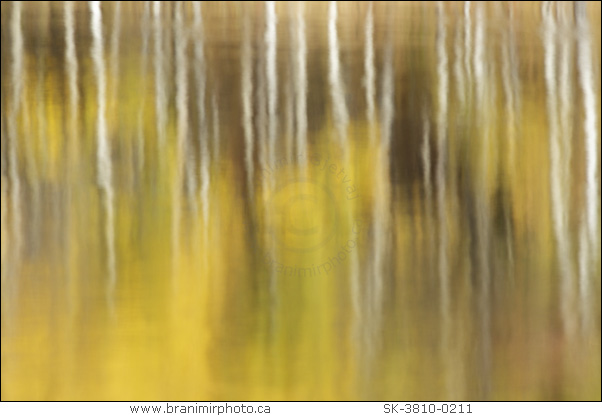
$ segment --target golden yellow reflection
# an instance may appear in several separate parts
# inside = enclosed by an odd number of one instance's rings
[[[4,400],[600,400],[600,3],[362,2],[265,3],[181,2],[2,2],[2,182],[2,276],[1,393]]]

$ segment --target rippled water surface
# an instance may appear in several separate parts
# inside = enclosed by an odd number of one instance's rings
[[[1,399],[20,400],[240,400],[601,399],[600,213],[600,3],[524,3],[514,2],[394,3],[155,2],[2,2],[1,9],[1,238]]]

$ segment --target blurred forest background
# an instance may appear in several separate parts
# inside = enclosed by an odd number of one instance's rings
[[[601,399],[600,206],[600,2],[407,2],[308,2],[56,2],[1,2],[2,266],[1,399],[6,400],[584,400]]]

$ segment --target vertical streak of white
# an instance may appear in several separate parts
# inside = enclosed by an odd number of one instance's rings
[[[370,124],[374,123],[375,113],[375,79],[374,56],[374,34],[373,11],[373,4],[371,1],[368,6],[368,11],[366,16],[365,33],[364,71],[365,73],[363,80],[364,87],[366,92],[367,112],[367,117]]]
[[[560,116],[558,103],[559,99],[557,88],[557,48],[558,28],[549,3],[542,6],[544,30],[544,63],[547,98],[548,126],[550,153],[550,184],[552,216],[561,283],[560,288],[560,304],[563,327],[566,334],[570,336],[573,334],[574,325],[570,317],[570,283],[571,273],[566,231],[567,223],[567,216],[565,202],[566,195],[562,189],[562,155],[560,146],[559,127],[558,117]]]
[[[248,195],[251,202],[254,198],[254,158],[253,160],[254,148],[253,119],[253,104],[252,100],[253,94],[253,81],[252,64],[253,58],[250,35],[249,22],[248,18],[245,18],[243,26],[243,40],[241,61],[242,71],[242,95],[243,117],[243,128],[245,147],[245,160],[247,183]]]
[[[266,1],[266,31],[265,35],[266,57],[266,71],[268,95],[268,140],[269,146],[268,155],[269,163],[272,167],[275,162],[275,153],[277,129],[278,118],[277,117],[278,92],[277,88],[278,86],[276,60],[276,48],[277,44],[276,31],[276,25],[277,21],[274,1]]]
[[[181,236],[182,196],[182,190],[184,175],[183,168],[188,138],[188,73],[188,67],[186,53],[188,40],[185,32],[182,8],[182,3],[178,2],[175,6],[175,19],[174,23],[175,37],[174,41],[175,45],[175,56],[176,98],[175,96],[176,106],[177,120],[175,156],[175,172],[172,191],[173,193],[173,209],[172,216],[173,224],[172,229],[173,233],[172,237],[173,243],[174,256],[180,255],[179,248],[179,241]]]
[[[165,151],[167,119],[167,110],[166,106],[167,95],[165,83],[165,65],[164,60],[163,31],[161,17],[161,1],[153,1],[153,20],[154,42],[154,60],[155,82],[155,104],[157,136],[158,140],[159,154],[160,160],[166,156]]]
[[[89,5],[92,17],[92,56],[97,83],[97,178],[103,199],[105,214],[105,236],[107,248],[107,257],[109,278],[108,285],[108,297],[112,297],[116,282],[116,269],[114,209],[114,195],[112,173],[111,150],[107,135],[106,114],[106,69],[105,65],[101,7],[99,1],[92,1]]]
[[[476,238],[478,242],[479,250],[477,254],[480,278],[479,307],[481,326],[481,355],[480,372],[481,394],[483,398],[487,398],[490,392],[491,384],[491,336],[490,265],[490,210],[489,195],[487,191],[488,182],[487,181],[490,161],[491,107],[492,95],[495,91],[488,79],[488,69],[485,45],[485,4],[478,4],[475,8],[475,19],[473,61],[473,70],[475,81],[475,88],[476,114],[481,123],[478,134],[481,141],[481,162],[477,201]]]
[[[23,80],[23,37],[21,25],[22,2],[14,2],[12,13],[10,30],[11,30],[12,47],[11,51],[12,57],[12,81],[13,91],[10,112],[7,122],[8,126],[8,137],[9,141],[8,150],[9,178],[11,190],[11,234],[12,242],[11,257],[12,261],[10,269],[13,274],[20,255],[22,243],[22,234],[21,183],[18,162],[18,133],[18,118],[21,106],[24,85]]]
[[[580,15],[578,22],[579,27],[578,40],[578,65],[580,86],[582,91],[585,114],[584,124],[586,157],[586,219],[589,241],[593,253],[600,256],[600,236],[599,227],[600,203],[600,176],[598,170],[598,147],[599,137],[597,128],[598,124],[596,105],[596,98],[594,90],[593,67],[591,47],[591,39],[589,23],[585,12]]]
[[[210,172],[209,165],[210,161],[209,146],[205,96],[206,96],[206,66],[204,52],[204,37],[202,16],[201,9],[201,2],[195,1],[193,4],[193,13],[195,36],[195,67],[197,83],[198,104],[199,118],[199,136],[200,158],[200,180],[201,182],[200,191],[203,225],[205,240],[207,239],[207,233],[210,204],[209,196],[210,180]]]
[[[137,156],[137,171],[139,175],[144,167],[145,144],[144,119],[146,96],[146,83],[148,67],[149,33],[150,11],[150,2],[145,0],[141,24],[142,46],[142,51],[141,70],[140,70],[143,83],[144,92],[141,93],[140,106],[138,113],[138,123],[137,146],[136,150]]]
[[[446,25],[445,12],[442,2],[437,2],[437,38],[436,42],[437,62],[437,108],[437,139],[438,157],[436,171],[438,217],[439,229],[439,240],[438,255],[440,294],[440,309],[442,325],[442,348],[445,354],[449,347],[450,327],[449,304],[450,300],[447,258],[448,243],[447,236],[446,191],[447,138],[448,86],[449,79],[448,66],[448,59],[446,47]],[[449,395],[450,389],[449,382],[447,382],[446,388]],[[449,378],[446,360],[446,379]]]
[[[67,161],[70,167],[74,165],[79,156],[78,151],[78,139],[77,135],[79,94],[77,85],[78,81],[78,66],[75,45],[74,20],[74,3],[70,1],[64,1],[65,23],[65,61],[68,80],[69,124],[68,130],[69,140],[67,156]],[[74,219],[71,211],[67,215],[67,228],[65,232],[67,240],[67,248],[65,248],[65,264],[69,281],[68,286],[69,290],[74,289],[72,268],[69,265],[69,257],[76,248],[72,233]],[[66,206],[70,205],[73,196],[72,176],[74,171],[67,171],[67,180],[69,184],[67,187]]]
[[[346,140],[346,130],[349,119],[345,98],[344,87],[341,77],[339,44],[337,30],[337,20],[338,14],[336,1],[331,1],[329,5],[328,32],[329,58],[329,82],[333,104],[334,120],[340,142],[344,147]]]
[[[307,74],[307,53],[304,14],[304,7],[302,2],[297,11],[296,19],[295,42],[297,47],[295,65],[296,69],[295,74],[296,122],[297,129],[296,134],[296,154],[300,157],[307,157],[307,153]]]
[[[580,268],[579,287],[582,325],[584,333],[592,322],[594,311],[589,292],[591,288],[591,266],[600,261],[600,226],[599,222],[600,210],[600,176],[598,162],[599,140],[596,98],[595,94],[590,29],[585,2],[580,1],[577,5],[578,14],[576,18],[578,27],[577,32],[577,62],[580,88],[582,92],[585,117],[583,126],[585,138],[585,170],[586,186],[585,193],[586,205],[582,220],[580,243]]]

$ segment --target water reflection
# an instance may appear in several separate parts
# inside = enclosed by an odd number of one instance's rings
[[[112,300],[117,277],[116,272],[115,235],[113,173],[110,144],[107,137],[106,113],[107,109],[106,99],[106,66],[104,58],[104,46],[102,24],[102,14],[99,2],[90,2],[90,10],[92,15],[91,26],[93,38],[92,51],[92,56],[96,78],[97,100],[96,143],[97,165],[97,182],[101,192],[104,214],[104,222],[106,245],[108,284],[108,297]]]
[[[159,149],[162,151],[166,140],[165,136],[167,110],[166,105],[166,91],[164,70],[164,60],[165,58],[163,42],[163,27],[161,23],[161,1],[153,1],[153,8],[154,42],[154,61],[155,83],[155,110],[157,126],[157,134],[159,142]]]
[[[2,2],[1,154],[2,168],[2,398],[7,399],[128,399],[173,400],[292,399],[600,399],[600,86],[594,76],[600,65],[600,6],[596,3],[344,3],[142,2],[42,3]]]
[[[344,143],[346,136],[346,130],[348,123],[348,115],[347,106],[345,100],[345,89],[344,84],[341,78],[341,74],[339,52],[339,46],[337,30],[338,8],[336,0],[329,3],[328,22],[328,45],[329,67],[328,77],[333,108],[333,116],[337,131],[339,140]]]
[[[591,314],[595,306],[591,303],[590,293],[592,286],[589,280],[595,275],[600,275],[600,271],[588,272],[590,264],[600,263],[600,174],[598,165],[599,153],[599,131],[596,126],[598,122],[596,114],[596,101],[593,83],[590,29],[587,19],[585,4],[580,2],[576,7],[577,34],[579,79],[582,92],[585,117],[583,129],[585,133],[586,185],[586,208],[581,220],[581,235],[585,233],[584,227],[587,227],[589,248],[584,240],[584,236],[580,237],[580,249],[581,253],[580,264],[580,297],[583,331],[586,331],[592,319]]]
[[[253,58],[251,45],[250,24],[249,19],[245,17],[243,24],[241,69],[242,79],[241,83],[243,115],[242,116],[243,122],[245,153],[245,163],[247,180],[246,185],[248,189],[248,196],[249,200],[253,200],[254,188],[253,184],[254,182],[254,142],[253,119],[253,79],[252,62]]]
[[[442,360],[445,364],[444,368],[446,388],[446,396],[450,395],[451,380],[450,376],[451,370],[447,365],[450,360],[444,356],[450,351],[450,304],[448,260],[447,213],[446,171],[447,161],[447,143],[448,91],[449,76],[448,71],[448,59],[446,47],[447,33],[446,20],[442,2],[437,2],[437,9],[437,122],[437,161],[436,172],[437,194],[437,221],[439,225],[438,234],[438,255],[439,295],[441,331],[440,349],[442,354]]]
[[[17,267],[20,258],[22,242],[21,193],[21,179],[19,173],[19,161],[17,157],[19,149],[23,144],[19,142],[17,127],[24,85],[22,76],[23,68],[23,38],[21,24],[22,7],[21,2],[16,2],[13,7],[10,26],[11,30],[12,46],[11,50],[12,58],[12,77],[11,81],[12,91],[11,107],[7,111],[8,159],[10,184],[11,216],[11,241],[7,245],[12,248],[9,254],[16,260],[8,262],[12,267],[3,268],[3,272],[9,274],[13,279],[17,278]],[[3,264],[8,263],[3,260]],[[3,282],[7,282],[5,277]]]
[[[302,2],[297,9],[295,24],[295,28],[294,49],[296,50],[295,57],[295,104],[296,146],[296,151],[298,155],[307,154],[307,64],[307,53],[305,27],[304,6]]]
[[[546,85],[548,96],[548,116],[550,140],[550,152],[551,164],[550,175],[552,206],[555,235],[561,279],[561,298],[560,298],[564,328],[570,335],[574,335],[574,323],[571,318],[572,282],[572,275],[569,254],[570,247],[568,245],[569,241],[567,237],[566,208],[566,187],[561,183],[566,176],[566,170],[562,167],[566,166],[562,156],[560,134],[568,132],[559,129],[559,107],[566,107],[560,99],[556,86],[557,77],[556,72],[558,28],[549,5],[543,9],[545,25],[545,39],[544,43],[546,60]],[[565,90],[564,85],[566,74],[561,80],[561,89]],[[561,54],[562,75],[566,71]],[[562,52],[566,52],[563,47]]]
[[[143,104],[148,98],[145,87],[145,91],[140,94],[140,99],[138,105],[138,127],[136,149],[134,153],[136,160],[136,173],[137,181],[139,181],[144,166],[145,156],[145,148],[146,134],[144,130],[145,109]],[[141,52],[140,74],[144,80],[148,77],[149,54],[150,32],[150,16],[151,10],[150,5],[150,1],[145,1],[141,22]]]

